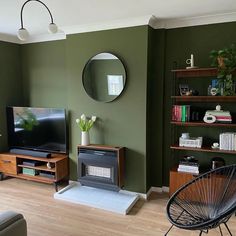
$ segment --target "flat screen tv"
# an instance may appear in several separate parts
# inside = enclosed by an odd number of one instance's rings
[[[7,107],[7,115],[8,137],[8,142],[10,150],[14,148],[46,152],[55,153],[68,153],[67,144],[66,120],[66,116],[65,109],[55,108],[46,108],[24,107]]]

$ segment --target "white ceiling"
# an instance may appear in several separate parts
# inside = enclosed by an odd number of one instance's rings
[[[165,22],[172,22],[173,26],[176,22],[182,20],[188,25],[186,19],[192,21],[200,20],[199,24],[229,21],[236,21],[236,0],[42,0],[50,9],[54,18],[55,23],[59,26],[60,30],[66,33],[72,33],[103,29],[108,28],[113,28],[137,25],[147,24],[151,16],[157,17],[157,26],[167,26]],[[0,0],[0,39],[4,40],[4,37],[10,41],[14,41],[17,31],[20,27],[20,10],[25,0]],[[47,27],[50,21],[49,15],[46,9],[35,0],[26,4],[23,16],[25,29],[26,27],[32,36],[38,36],[43,34],[47,34]]]

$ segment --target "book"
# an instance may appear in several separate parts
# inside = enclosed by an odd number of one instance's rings
[[[22,173],[26,175],[29,175],[34,176],[39,174],[39,171],[34,169],[28,168],[24,168],[26,167],[22,168]]]
[[[188,173],[199,174],[199,170],[191,169],[182,168],[178,168],[177,171],[180,172],[184,172]]]
[[[23,161],[22,165],[23,163],[23,165],[32,166],[38,166],[42,165],[40,161],[32,160],[27,160]]]
[[[173,105],[172,108],[172,121],[178,121],[183,122],[190,121],[190,105]]]
[[[48,172],[40,171],[39,176],[40,176],[52,179],[56,177],[55,176],[53,173]]]

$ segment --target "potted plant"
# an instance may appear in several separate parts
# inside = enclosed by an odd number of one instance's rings
[[[217,77],[218,79],[218,87],[219,89],[223,88],[223,95],[228,96],[230,96],[235,95],[234,80],[233,80],[235,76],[234,72],[236,69],[236,48],[234,44],[233,43],[230,47],[218,50],[212,50],[210,53],[210,57],[212,60],[212,64],[210,65],[217,67],[218,69]]]
[[[91,119],[86,119],[88,118],[84,115],[86,114],[82,114],[80,118],[81,119],[76,119],[76,122],[79,127],[81,130],[82,131],[81,136],[81,144],[84,145],[89,145],[90,143],[89,135],[89,131],[92,127],[94,123],[96,120],[96,116],[92,116]]]

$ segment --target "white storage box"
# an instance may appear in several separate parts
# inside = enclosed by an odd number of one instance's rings
[[[201,137],[193,137],[186,139],[185,139],[181,137],[179,139],[179,146],[183,147],[187,147],[200,148],[202,147],[202,142],[203,138]]]

